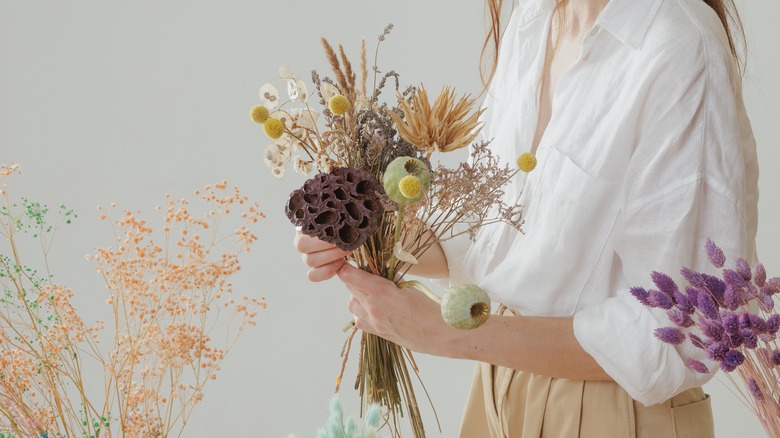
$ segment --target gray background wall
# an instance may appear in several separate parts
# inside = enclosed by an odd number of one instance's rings
[[[259,202],[269,217],[260,224],[258,249],[246,258],[236,289],[267,296],[270,305],[224,363],[222,374],[208,391],[185,436],[239,436],[284,437],[290,431],[310,437],[322,423],[338,369],[347,294],[336,281],[310,285],[305,279],[305,270],[291,244],[293,233],[281,210],[287,194],[304,180],[295,173],[281,181],[271,178],[260,155],[267,139],[246,117],[261,84],[274,78],[282,62],[306,79],[311,68],[327,71],[318,41],[324,35],[356,56],[360,38],[366,36],[370,48],[387,21],[397,26],[381,52],[380,66],[400,72],[406,84],[424,82],[434,91],[446,83],[476,94],[480,86],[476,64],[483,32],[482,2],[338,0],[326,1],[122,1],[73,0],[66,2],[0,0],[0,162],[23,164],[23,174],[12,181],[14,193],[54,205],[64,202],[81,213],[78,221],[60,234],[50,259],[59,280],[73,287],[85,319],[105,318],[104,287],[83,255],[111,241],[109,225],[99,222],[95,205],[116,202],[122,207],[152,213],[166,192],[176,197],[189,196],[193,189],[227,178]],[[757,138],[762,168],[759,252],[771,275],[780,275],[780,192],[780,177],[773,169],[780,161],[780,126],[775,118],[780,110],[780,58],[776,47],[780,6],[776,2],[739,2],[749,38],[750,54],[744,94]],[[472,363],[418,355],[421,371],[441,420],[443,432],[439,435],[431,421],[427,426],[431,436],[455,437],[471,377]],[[718,435],[761,436],[761,429],[725,385],[716,380],[706,388],[713,395]],[[343,393],[347,412],[357,413],[356,395],[348,388],[355,368],[349,368]]]

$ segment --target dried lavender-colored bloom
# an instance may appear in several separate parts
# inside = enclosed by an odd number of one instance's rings
[[[768,290],[767,294],[772,295],[779,293],[780,293],[780,278],[776,277],[774,277],[766,281],[765,286]]]
[[[680,345],[685,340],[685,336],[679,329],[672,327],[664,327],[658,328],[654,331],[655,336],[663,342],[668,343],[674,345]]]
[[[667,311],[667,315],[670,321],[681,327],[690,327],[694,325],[693,319],[686,313],[676,308],[672,308]]]
[[[709,345],[706,349],[707,355],[711,360],[719,362],[725,360],[726,356],[731,349],[725,344],[720,342],[716,342]]]
[[[773,335],[777,334],[778,330],[780,330],[780,314],[771,314],[767,319],[767,333]]]
[[[706,345],[704,341],[698,336],[696,334],[690,333],[689,332],[688,336],[694,346],[701,349],[706,349]]]
[[[746,357],[740,352],[732,349],[726,355],[720,366],[723,371],[730,372],[743,363]]]
[[[674,292],[679,292],[679,289],[677,285],[673,280],[673,279],[666,274],[660,272],[654,271],[651,274],[652,280],[659,290],[665,293],[671,297],[674,296]]]
[[[709,371],[706,365],[699,361],[694,359],[688,358],[687,362],[690,368],[694,371],[698,373],[705,374],[709,373]]]
[[[755,285],[749,282],[745,282],[745,286],[742,290],[743,299],[746,303],[751,300],[756,299],[760,296],[761,292]]]
[[[755,285],[760,288],[764,286],[766,282],[767,273],[765,268],[763,264],[759,263],[755,266],[753,278]]]
[[[757,382],[754,378],[748,378],[748,388],[751,394],[757,400],[763,402],[765,399],[764,395]]]
[[[701,312],[710,319],[715,320],[719,319],[719,309],[717,305],[709,293],[706,292],[698,294],[698,307]]]
[[[650,290],[648,293],[648,301],[652,307],[667,309],[672,308],[674,304],[672,298],[667,294],[663,292],[656,290]]]
[[[747,315],[750,321],[751,329],[758,334],[767,332],[767,322],[763,318],[758,315],[752,313]]]
[[[303,233],[333,244],[345,251],[351,251],[361,246],[376,230],[384,210],[379,199],[383,191],[382,186],[370,174],[351,168],[338,168],[329,173],[321,173],[306,181],[301,189],[295,190],[290,196],[285,209],[287,216],[294,225],[302,227]]]
[[[722,268],[724,265],[726,260],[725,256],[723,252],[711,239],[707,239],[705,246],[706,252],[709,259],[712,264],[717,268]]]
[[[718,342],[723,340],[724,330],[722,326],[719,322],[712,320],[704,318],[700,318],[698,322],[703,334],[712,341],[718,341]]]
[[[727,334],[726,337],[726,341],[725,341],[730,348],[734,349],[738,348],[743,345],[743,340],[742,336],[738,333],[734,333],[736,334]]]
[[[722,312],[721,317],[723,327],[728,334],[737,334],[740,330],[740,326],[739,317],[736,313],[730,312]]]
[[[771,360],[772,364],[776,366],[780,366],[780,350],[775,349],[772,353],[771,356]]]
[[[740,273],[734,270],[728,269],[723,270],[723,277],[728,284],[733,286],[740,287],[745,287],[746,281]]]
[[[705,284],[700,273],[686,267],[683,267],[680,272],[683,277],[688,281],[690,285],[697,288],[701,288],[705,287]]]
[[[736,270],[745,281],[750,281],[752,277],[751,269],[747,261],[742,258],[738,258],[736,262]]]
[[[653,307],[648,300],[649,294],[643,287],[631,287],[630,292],[638,301],[644,305],[649,307]]]
[[[698,295],[701,293],[707,293],[695,287],[689,286],[687,287],[686,288],[686,296],[687,294],[689,300],[693,306],[697,306],[698,300]]]
[[[775,304],[773,299],[772,296],[764,294],[760,294],[758,298],[759,301],[764,311],[769,312],[773,310]]]
[[[741,329],[751,329],[755,326],[753,324],[755,320],[751,318],[751,314],[745,311],[744,311],[739,314],[739,325]]]
[[[736,310],[739,306],[743,304],[741,289],[730,284],[726,288],[723,298],[723,302],[724,306],[730,310]]]
[[[705,283],[707,289],[711,294],[714,299],[718,302],[722,302],[725,290],[727,286],[724,281],[716,277],[706,274],[702,274],[702,277]]]
[[[757,348],[758,337],[755,331],[749,329],[745,329],[740,331],[740,337],[742,338],[743,344],[746,348],[753,349]]]
[[[676,302],[675,306],[681,311],[689,315],[694,314],[695,308],[689,299],[688,296],[678,291],[674,295],[674,301]]]

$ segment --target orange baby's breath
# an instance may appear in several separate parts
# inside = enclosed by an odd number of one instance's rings
[[[224,181],[195,192],[211,215],[192,214],[193,208],[187,200],[175,200],[166,195],[159,235],[141,215],[125,209],[113,223],[115,245],[96,249],[92,258],[109,291],[106,304],[112,313],[109,354],[103,354],[98,346],[105,323],[102,319],[89,326],[80,316],[73,304],[74,290],[25,269],[18,258],[15,216],[8,209],[0,213],[0,248],[11,248],[12,257],[0,254],[0,285],[12,292],[4,302],[18,311],[0,314],[0,394],[4,394],[0,418],[0,431],[10,431],[16,436],[179,436],[195,405],[202,400],[205,382],[214,380],[225,357],[245,327],[254,326],[257,310],[266,307],[265,299],[245,294],[237,305],[230,277],[240,270],[239,254],[249,250],[258,237],[248,228],[264,216],[258,206]],[[105,393],[97,396],[85,392],[82,363],[95,358],[104,370]],[[1,166],[0,173],[4,188],[7,176],[18,171],[18,166]],[[110,212],[98,207],[100,220],[111,218]],[[222,231],[226,224],[234,225],[235,232]]]

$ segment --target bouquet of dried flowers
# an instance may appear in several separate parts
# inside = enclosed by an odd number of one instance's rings
[[[776,313],[775,299],[780,290],[780,278],[768,278],[764,266],[758,263],[753,270],[745,259],[738,258],[733,269],[723,269],[721,278],[684,267],[680,272],[688,283],[682,291],[667,274],[652,272],[652,279],[657,289],[649,290],[636,286],[630,291],[645,306],[666,310],[667,316],[674,326],[656,329],[655,337],[674,346],[689,342],[695,347],[705,351],[710,363],[691,358],[687,359],[688,367],[697,373],[709,373],[712,367],[718,367],[725,372],[734,387],[761,422],[766,432],[772,437],[780,437],[780,350],[778,340],[780,325],[780,314]],[[724,252],[709,238],[705,245],[707,255],[714,268],[724,268],[726,260]],[[738,381],[731,376],[734,370],[739,377]]]
[[[264,300],[247,297],[234,298],[230,277],[240,270],[238,255],[249,250],[256,237],[247,227],[264,215],[237,188],[229,189],[225,181],[205,189],[199,193],[207,209],[203,218],[192,214],[187,201],[168,199],[163,211],[163,231],[158,241],[148,223],[130,211],[122,212],[112,223],[116,240],[113,246],[98,249],[93,259],[108,288],[107,308],[111,340],[106,354],[99,346],[105,324],[104,320],[88,326],[73,304],[74,291],[53,281],[47,258],[56,230],[76,216],[62,205],[54,221],[47,206],[22,199],[21,205],[10,201],[6,181],[19,167],[2,165],[0,171],[4,204],[0,209],[0,235],[3,243],[0,258],[0,284],[5,292],[0,299],[0,437],[90,437],[133,436],[156,437],[180,436],[195,406],[201,401],[205,384],[214,379],[227,353],[245,328],[253,325],[258,308],[265,307]],[[23,262],[20,238],[36,239],[42,248],[43,274]],[[96,368],[102,377],[103,391],[90,391],[86,376],[94,383]],[[221,232],[220,223],[235,221],[238,227],[234,232]],[[108,219],[110,212],[101,210],[101,219]]]
[[[266,147],[264,158],[273,175],[281,178],[290,162],[299,173],[318,173],[291,194],[285,209],[288,218],[303,232],[351,252],[356,266],[405,286],[420,283],[402,283],[406,273],[433,244],[467,233],[472,239],[480,227],[500,220],[520,229],[522,222],[520,205],[502,202],[503,186],[519,171],[500,164],[485,142],[476,142],[482,110],[474,110],[475,99],[467,95],[458,97],[453,89],[445,87],[432,104],[424,86],[400,89],[399,75],[393,71],[382,73],[376,65],[379,47],[393,27],[389,25],[379,37],[371,75],[373,86],[370,90],[365,39],[361,46],[359,70],[354,68],[341,45],[336,50],[324,37],[321,42],[335,78],[323,77],[313,70],[314,94],[310,94],[307,85],[285,65],[279,71],[281,79],[286,82],[288,99],[284,99],[276,86],[268,82],[260,88],[260,104],[251,109],[251,119],[260,124],[273,142]],[[402,401],[416,437],[425,436],[408,368],[417,371],[411,352],[376,336],[363,333],[356,386],[364,403],[377,403],[387,409],[390,426],[398,437],[398,418],[403,412]],[[490,302],[485,293],[475,287],[460,287],[440,300],[429,291],[425,292],[445,305],[441,308],[446,321],[474,328],[489,316]],[[451,151],[470,146],[470,160],[454,168],[430,164],[433,153]],[[517,165],[529,172],[535,164],[534,156],[524,155]],[[342,353],[345,364],[357,329],[352,328]],[[394,85],[394,103],[381,101],[382,93]],[[340,384],[344,365],[337,380]]]

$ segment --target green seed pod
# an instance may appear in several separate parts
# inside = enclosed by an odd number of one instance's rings
[[[412,204],[423,198],[430,186],[430,173],[426,164],[420,160],[412,157],[403,156],[397,158],[390,163],[385,170],[383,180],[385,191],[390,198],[400,206],[404,206]],[[413,197],[408,197],[403,194],[400,188],[401,182],[406,176],[412,176],[418,178],[420,185],[420,189],[418,195]],[[405,182],[410,182],[408,178]],[[405,193],[409,194],[408,189]],[[417,192],[415,189],[412,193]]]
[[[458,329],[473,329],[478,327],[484,323],[489,317],[491,310],[491,302],[489,296],[484,290],[473,284],[465,284],[451,287],[443,297],[441,301],[441,311],[444,321],[449,325]]]

